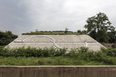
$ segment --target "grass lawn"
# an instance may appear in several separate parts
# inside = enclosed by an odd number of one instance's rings
[[[0,65],[14,65],[23,66],[38,65],[106,65],[102,62],[92,61],[80,60],[68,57],[61,57],[63,56],[55,57],[38,57],[40,58],[36,57],[4,57],[0,56]]]
[[[29,48],[31,47],[24,49],[26,48],[22,48],[10,50],[2,49],[6,46],[0,46],[0,65],[10,65],[27,66],[44,65],[116,65],[116,49],[102,49],[102,50],[97,52],[89,51],[87,53],[87,49],[89,48],[82,47],[78,52],[74,50],[70,51],[71,52],[67,54],[63,51],[65,51],[65,49],[61,49],[57,50],[52,48],[50,49],[47,48],[43,49]]]

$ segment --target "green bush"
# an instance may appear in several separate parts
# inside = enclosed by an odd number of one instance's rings
[[[60,31],[62,30],[58,31],[39,31],[37,30],[33,32],[32,31],[27,33],[22,33],[22,35],[60,35],[73,34],[79,34],[81,33],[70,31]],[[82,34],[86,34],[86,33],[82,31],[81,35]]]
[[[83,47],[76,48],[72,48],[68,54],[66,55],[72,56],[76,56],[81,53],[85,53],[88,52],[89,48],[87,47],[81,46]]]
[[[111,48],[104,49],[106,48],[101,48],[101,50],[102,52],[107,54],[109,56],[116,57],[116,49],[114,48],[115,49]]]
[[[42,49],[43,48],[36,49],[38,48],[34,48],[28,47],[29,48],[20,47],[22,48],[10,49],[11,50],[7,49],[2,49],[0,52],[0,56],[15,56],[16,57],[21,56],[32,57],[30,56],[37,57],[47,57],[56,56],[60,56],[64,54],[65,54],[66,50],[66,48],[59,49],[53,48],[54,47],[48,48],[46,47]]]
[[[87,52],[89,48],[87,47],[81,46],[83,47],[79,47],[78,49],[79,53],[83,53]]]
[[[89,52],[87,47],[74,48],[69,51],[69,53],[67,53],[65,52],[69,49],[65,48],[59,48],[61,49],[53,48],[54,47],[48,48],[46,47],[42,49],[43,48],[36,49],[38,48],[33,48],[29,47],[27,48],[21,47],[23,48],[9,49],[5,49],[5,48],[0,51],[0,56],[7,57],[54,57],[59,56],[69,58],[76,60],[83,61],[90,61],[88,62],[93,61],[93,62],[96,61],[101,63],[110,64],[116,64],[116,58],[115,60],[116,54],[116,49],[110,49],[112,48],[105,49],[101,49],[101,51],[90,51],[89,49]],[[59,59],[58,61],[60,62]]]
[[[13,41],[13,40],[19,36],[12,34],[12,32],[10,31],[4,31],[6,32],[0,31],[0,45],[6,45]]]
[[[76,57],[77,57],[79,52],[78,53],[78,48],[70,48],[72,49],[68,52],[70,53],[65,54],[65,56]]]
[[[106,63],[107,64],[115,64],[114,60],[116,59],[113,57],[108,56],[107,53],[104,53],[100,51],[98,52],[96,52],[93,57],[92,60],[95,60]]]
[[[0,46],[0,52],[5,46],[6,45],[1,45],[3,46]]]
[[[79,58],[77,59],[81,60],[92,61],[104,62],[102,63],[109,64],[116,64],[115,59],[114,57],[110,57],[109,55],[111,51],[108,51],[108,49],[104,49],[104,51],[88,51],[88,48],[84,47],[79,47],[81,48],[76,48],[71,50],[67,55],[66,53],[66,56],[73,57],[75,59]],[[115,49],[112,50],[115,51]]]

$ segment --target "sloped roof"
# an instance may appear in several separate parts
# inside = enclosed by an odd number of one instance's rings
[[[69,49],[72,48],[77,48],[83,46],[89,47],[89,49],[96,50],[94,51],[99,50],[100,50],[101,47],[105,47],[99,43],[88,35],[22,35],[9,44],[8,45],[9,48],[15,48],[24,47],[22,46],[27,47],[29,46],[32,47],[40,48],[49,47],[47,48],[51,47],[62,48],[64,47]]]

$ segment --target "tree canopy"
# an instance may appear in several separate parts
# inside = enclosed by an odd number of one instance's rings
[[[87,22],[88,23],[84,26],[87,30],[87,33],[92,37],[98,41],[101,42],[108,42],[109,38],[107,34],[108,31],[112,32],[116,29],[112,26],[111,27],[111,23],[108,18],[106,14],[100,12],[99,14],[98,12],[98,14],[87,19],[86,23]]]
[[[12,41],[19,36],[12,34],[12,32],[10,31],[4,31],[6,32],[0,31],[0,45],[6,45]]]

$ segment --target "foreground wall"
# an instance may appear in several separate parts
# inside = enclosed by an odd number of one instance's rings
[[[116,77],[116,66],[0,66],[0,77]]]

